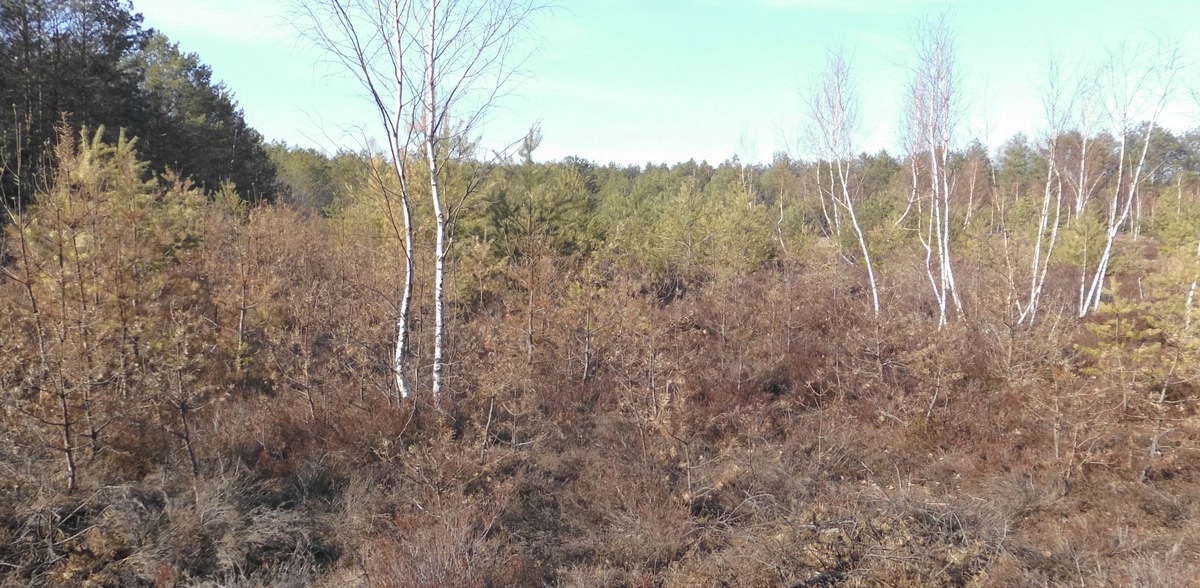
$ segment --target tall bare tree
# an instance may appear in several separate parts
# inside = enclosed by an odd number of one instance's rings
[[[453,215],[481,182],[479,174],[451,185],[446,176],[451,158],[466,157],[464,139],[476,134],[485,116],[508,86],[517,65],[519,32],[540,5],[534,0],[299,0],[308,20],[307,35],[346,68],[366,91],[376,109],[389,152],[396,190],[381,182],[389,223],[402,246],[406,268],[392,367],[402,398],[411,392],[406,366],[406,347],[415,274],[412,166],[417,158],[426,169],[435,227],[434,276],[435,341],[432,374],[432,394],[436,403],[444,390],[446,337],[445,282],[447,257],[453,242]]]
[[[1172,95],[1173,87],[1182,64],[1178,45],[1160,46],[1151,51],[1122,49],[1111,53],[1102,72],[1104,101],[1114,134],[1118,140],[1118,163],[1106,217],[1105,243],[1094,270],[1086,267],[1080,283],[1078,317],[1084,317],[1100,305],[1105,280],[1117,236],[1129,219],[1138,198],[1154,131]],[[1140,142],[1130,146],[1138,119],[1145,122]]]
[[[829,51],[826,69],[814,89],[809,104],[814,134],[814,142],[820,145],[830,169],[830,193],[835,209],[844,209],[861,251],[870,286],[874,313],[878,317],[880,313],[880,306],[878,288],[865,235],[856,213],[854,201],[851,195],[851,167],[853,155],[853,135],[859,123],[859,109],[858,98],[850,77],[850,67],[843,51]],[[839,218],[835,210],[835,219]]]
[[[1064,184],[1059,164],[1059,142],[1065,130],[1065,113],[1061,104],[1060,73],[1057,61],[1052,61],[1048,73],[1048,85],[1043,97],[1043,105],[1048,124],[1042,147],[1046,160],[1046,175],[1043,187],[1043,197],[1034,238],[1031,259],[1029,294],[1025,303],[1017,302],[1019,312],[1018,324],[1031,323],[1036,319],[1045,282],[1049,269],[1051,257],[1057,242],[1062,217]]]
[[[926,252],[926,272],[939,307],[939,326],[947,325],[950,305],[959,314],[963,309],[954,278],[951,250],[951,180],[949,176],[949,160],[951,153],[953,133],[956,123],[960,85],[956,68],[955,43],[948,16],[944,14],[936,19],[923,20],[917,23],[914,36],[917,52],[917,61],[909,79],[906,124],[912,171],[914,201],[920,192],[917,159],[927,159],[926,177],[930,205],[927,224],[919,233]]]

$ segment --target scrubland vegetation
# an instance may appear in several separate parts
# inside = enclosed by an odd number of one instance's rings
[[[815,165],[779,158],[770,166],[599,167],[583,161],[503,164],[457,218],[446,395],[436,407],[423,392],[399,402],[388,364],[402,260],[378,190],[377,158],[346,153],[330,160],[279,148],[275,158],[316,161],[276,203],[249,207],[228,191],[206,196],[178,178],[147,182],[133,144],[107,144],[66,134],[38,199],[7,226],[2,365],[4,391],[0,561],[4,585],[466,586],[1071,585],[1186,585],[1197,574],[1197,340],[1188,293],[1197,271],[1198,185],[1187,167],[1144,184],[1138,230],[1120,236],[1110,288],[1097,312],[1075,318],[1080,255],[1094,245],[1103,203],[1063,224],[1038,321],[1019,325],[1014,302],[1036,225],[1038,153],[1012,141],[995,168],[966,154],[953,162],[956,186],[976,181],[975,210],[953,210],[963,313],[940,328],[916,231],[895,221],[908,205],[908,169],[885,154],[855,159],[867,195],[858,213],[874,247],[882,311],[876,318],[853,244],[824,223]],[[412,346],[415,367],[429,365],[429,298],[417,295]],[[417,368],[413,388],[427,390],[429,374]],[[428,275],[432,259],[417,256],[417,274]],[[311,197],[331,194],[321,215]]]
[[[134,140],[87,117],[61,119],[57,136],[31,142],[32,122],[5,129],[5,218],[0,263],[0,586],[471,587],[496,586],[1184,586],[1200,582],[1200,317],[1195,310],[1200,267],[1200,132],[1175,133],[1154,123],[1175,62],[1152,59],[1126,108],[1099,109],[1101,74],[1085,79],[1035,140],[1018,135],[996,150],[951,139],[948,111],[936,111],[947,65],[931,41],[911,86],[908,153],[856,153],[849,138],[846,64],[835,55],[812,110],[821,156],[806,161],[779,153],[770,164],[601,165],[578,159],[538,163],[536,130],[515,157],[488,158],[466,137],[425,133],[447,209],[445,233],[432,209],[430,166],[401,141],[391,153],[315,151],[250,140],[253,167],[223,174],[211,153]],[[138,86],[159,105],[181,95],[215,96],[230,124],[167,113],[161,119],[196,136],[244,126],[226,91],[209,83],[206,69],[160,37],[145,35],[139,44],[164,52],[187,76]],[[437,236],[447,236],[444,347],[438,363],[435,286]],[[408,261],[401,204],[411,204],[412,309],[398,332]],[[412,394],[402,399],[393,363],[400,334],[408,336],[402,370]],[[205,156],[202,182],[173,171],[189,153]]]

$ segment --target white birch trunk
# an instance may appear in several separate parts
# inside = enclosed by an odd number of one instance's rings
[[[411,218],[410,202],[406,186],[402,190],[402,203],[404,230],[404,243],[405,273],[399,317],[396,324],[397,333],[392,366],[397,388],[402,399],[411,396],[411,385],[408,378],[406,368],[408,328],[411,311],[411,303],[413,296],[415,273],[413,254],[413,228]],[[395,163],[396,167],[401,167],[403,163]]]
[[[404,118],[404,83],[402,26],[400,0],[393,0],[392,31],[394,37],[396,57],[394,63],[393,72],[396,80],[395,97],[392,113],[389,138],[393,171],[400,184],[400,190],[403,230],[403,253],[405,260],[405,272],[399,316],[396,325],[397,332],[392,365],[396,385],[401,399],[411,396],[411,385],[408,378],[406,365],[409,324],[415,277],[415,267],[413,254],[414,238],[410,196],[406,166],[407,160],[406,141],[402,143],[400,133],[406,124]],[[389,218],[394,217],[389,206]]]
[[[1197,291],[1198,281],[1194,280],[1191,285],[1186,299],[1185,308],[1185,327],[1190,327],[1191,324],[1192,310],[1196,292]],[[1200,245],[1198,245],[1197,252],[1197,257],[1200,258]]]
[[[928,242],[924,244],[927,251],[926,264],[939,310],[938,328],[948,325],[950,303],[953,302],[957,311],[961,312],[961,303],[957,295],[953,278],[950,250],[950,205],[949,188],[946,174],[945,161],[948,141],[938,139],[936,126],[934,122],[939,113],[930,111],[926,131],[929,149],[931,201]],[[932,268],[935,256],[937,268],[936,277]]]
[[[933,266],[935,234],[941,234],[934,231],[939,217],[935,212],[937,205],[935,200],[930,207],[931,212],[924,234],[918,229],[919,240],[925,251],[925,264],[926,274],[938,305],[939,313],[939,328],[946,326],[945,298],[941,294],[938,278],[934,275]],[[913,182],[917,181],[914,164]],[[913,187],[916,193],[917,188]]]
[[[917,157],[914,155],[910,157],[911,188],[907,204],[905,209],[895,223],[895,226],[900,226],[911,211],[914,205],[918,202],[919,194],[918,187],[919,189],[917,166]]]
[[[976,156],[972,155],[971,160],[970,177],[968,189],[968,200],[965,212],[963,225],[964,229],[969,229],[975,208],[975,194],[977,179],[979,162]]]
[[[1081,301],[1078,317],[1082,318],[1099,307],[1101,300],[1106,275],[1116,238],[1121,228],[1129,218],[1134,200],[1134,194],[1137,189],[1149,145],[1150,131],[1154,128],[1152,122],[1146,135],[1141,156],[1133,169],[1128,189],[1128,194],[1121,203],[1122,183],[1124,175],[1124,160],[1127,141],[1126,134],[1123,129],[1119,152],[1121,162],[1118,166],[1117,183],[1110,206],[1105,244],[1086,295]]]
[[[930,202],[927,232],[921,239],[926,252],[926,270],[939,311],[938,323],[940,328],[948,324],[951,304],[959,316],[963,310],[953,271],[952,238],[952,192],[948,166],[954,122],[958,84],[954,69],[953,41],[947,21],[943,18],[919,23],[915,40],[918,52],[918,61],[909,84],[908,128],[911,156],[915,164],[916,158],[928,156],[929,168],[928,182]],[[914,166],[914,192],[919,190]]]
[[[841,223],[839,208],[837,205],[836,186],[837,179],[834,172],[834,164],[831,158],[828,164],[829,168],[830,187],[829,190],[830,199],[833,204],[832,208],[833,214],[834,233],[840,249]]]
[[[1044,187],[1042,208],[1039,217],[1039,223],[1035,238],[1034,249],[1031,267],[1029,297],[1028,302],[1021,311],[1017,324],[1032,323],[1036,318],[1040,302],[1040,297],[1048,271],[1050,260],[1056,243],[1061,216],[1062,198],[1062,180],[1055,181],[1057,174],[1055,163],[1055,143],[1052,139],[1049,150],[1047,175]],[[1050,210],[1052,201],[1054,208],[1053,222],[1051,221]]]
[[[862,253],[864,262],[867,272],[869,285],[872,296],[872,305],[874,314],[877,319],[881,313],[878,288],[865,235],[856,215],[855,207],[847,186],[849,181],[848,164],[839,160],[838,169],[842,184],[842,198],[850,221]]]
[[[949,297],[953,301],[956,313],[961,315],[963,310],[962,303],[959,295],[951,261],[952,257],[951,236],[951,192],[948,168],[948,160],[950,149],[948,127],[946,127],[942,153],[942,176],[943,218],[942,223],[943,233],[942,242],[944,246],[943,251],[943,273],[945,285],[949,292]],[[949,119],[949,112],[944,114]]]
[[[823,179],[822,164],[819,160],[815,166],[817,175],[816,184],[820,201],[822,213],[826,223],[824,231],[826,237],[833,238],[834,234],[834,223],[833,218],[829,212],[830,206],[827,206],[825,190],[823,186]],[[829,200],[833,200],[832,193]]]
[[[446,216],[440,192],[438,154],[438,139],[445,113],[437,101],[437,80],[436,76],[437,54],[437,19],[439,0],[430,0],[428,45],[426,49],[426,125],[425,148],[430,177],[430,193],[436,225],[434,295],[435,335],[432,375],[432,393],[435,405],[440,403],[444,385],[444,357],[446,345],[445,304],[445,260],[447,248],[447,227]]]
[[[857,124],[857,99],[851,85],[849,65],[841,52],[830,52],[828,66],[820,83],[816,88],[810,104],[812,119],[820,135],[819,140],[827,156],[830,175],[830,188],[829,193],[833,208],[836,233],[840,238],[841,224],[839,209],[844,208],[863,257],[871,292],[873,313],[877,317],[881,314],[878,287],[865,234],[858,220],[850,190],[853,130]],[[840,181],[841,190],[836,189]]]
[[[465,103],[467,114],[454,131],[468,136],[511,80],[516,61],[509,60],[516,45],[515,37],[533,13],[543,8],[539,0],[411,0],[297,0],[310,22],[305,34],[350,72],[374,103],[387,136],[394,173],[400,184],[400,222],[396,217],[393,189],[379,178],[391,227],[404,248],[405,278],[391,366],[396,386],[402,398],[412,394],[406,366],[415,283],[413,211],[408,173],[409,156],[426,158],[429,169],[431,196],[436,224],[435,267],[435,325],[433,375],[433,392],[435,403],[443,392],[446,339],[445,292],[445,261],[452,242],[451,227],[455,206],[447,207],[440,176],[444,171],[440,158],[453,157],[454,150],[441,140],[450,134],[445,126],[454,108]],[[478,185],[478,181],[454,196],[460,206]],[[387,103],[394,91],[394,104]]]
[[[1080,139],[1080,148],[1077,173],[1073,176],[1067,175],[1068,179],[1076,177],[1073,217],[1077,219],[1085,213],[1092,194],[1101,178],[1093,181],[1089,179],[1087,160],[1091,138],[1095,130],[1096,116],[1093,105],[1098,99],[1095,85],[1097,81],[1093,79],[1081,85],[1075,99],[1080,104],[1081,114],[1079,129]]]
[[[1178,48],[1174,47],[1163,54],[1155,55],[1146,68],[1135,75],[1124,55],[1114,56],[1107,70],[1116,101],[1112,113],[1119,125],[1120,139],[1118,172],[1109,211],[1105,245],[1092,278],[1090,286],[1080,300],[1078,315],[1081,319],[1100,306],[1108,268],[1117,236],[1129,218],[1138,199],[1138,193],[1154,129],[1165,108],[1175,77],[1179,70]],[[1127,190],[1123,190],[1125,174],[1125,157],[1131,118],[1138,115],[1131,108],[1138,102],[1150,79],[1156,77],[1161,84],[1157,97],[1147,122],[1140,155],[1135,163],[1131,163]]]

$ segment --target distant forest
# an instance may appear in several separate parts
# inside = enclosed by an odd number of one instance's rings
[[[1200,345],[1200,130],[1167,130],[1158,121],[1185,62],[1165,44],[1085,72],[1063,72],[1061,87],[1047,90],[1047,128],[1012,137],[995,150],[956,133],[952,21],[932,19],[916,26],[903,152],[861,153],[853,144],[853,72],[836,51],[805,102],[813,159],[627,166],[571,158],[539,163],[537,127],[509,154],[486,153],[456,126],[387,126],[390,148],[330,153],[265,141],[203,61],[152,29],[122,0],[0,0],[0,179],[5,211],[0,257],[0,586],[408,586],[1185,586],[1200,580]],[[433,110],[433,74],[411,104]]]

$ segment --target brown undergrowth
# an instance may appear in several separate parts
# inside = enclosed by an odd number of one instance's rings
[[[1183,400],[1157,455],[1148,453],[1156,422],[1121,403],[1122,391],[1077,371],[1067,350],[1045,343],[1045,331],[1013,331],[1007,344],[970,321],[937,332],[919,314],[898,310],[877,325],[852,304],[829,305],[786,273],[767,272],[742,282],[708,284],[670,305],[658,305],[619,283],[610,286],[587,380],[570,362],[577,337],[567,317],[550,316],[532,363],[499,343],[504,321],[462,316],[455,395],[439,409],[421,400],[398,404],[381,390],[361,391],[350,378],[331,369],[316,402],[294,389],[242,384],[199,411],[192,444],[201,468],[193,475],[178,435],[141,457],[127,454],[137,445],[127,438],[81,460],[80,485],[71,494],[61,491],[54,452],[36,449],[36,435],[12,412],[5,433],[2,557],[4,585],[467,586],[876,586],[1183,585],[1195,580],[1197,553],[1194,450],[1198,433]],[[140,434],[132,421],[121,435]]]
[[[281,208],[238,210],[162,208],[149,198],[138,201],[174,232],[154,234],[170,251],[130,242],[123,222],[94,222],[89,230],[122,256],[151,256],[146,264],[101,263],[82,255],[73,270],[33,256],[0,286],[3,307],[16,309],[0,334],[0,586],[258,586],[467,587],[500,586],[1181,586],[1200,582],[1200,524],[1197,403],[1181,336],[1152,328],[1156,307],[1113,304],[1089,322],[1070,318],[1067,281],[1048,290],[1043,320],[1019,326],[1001,296],[1003,279],[964,261],[965,314],[939,330],[914,252],[896,251],[879,271],[884,312],[876,318],[867,303],[861,271],[821,248],[775,259],[750,273],[694,272],[664,277],[617,266],[560,260],[535,290],[480,271],[470,298],[454,299],[446,398],[397,400],[386,364],[398,265],[322,218]],[[412,360],[418,391],[427,388],[432,311],[417,297]],[[1142,317],[1133,335],[1110,326],[1126,316]]]

